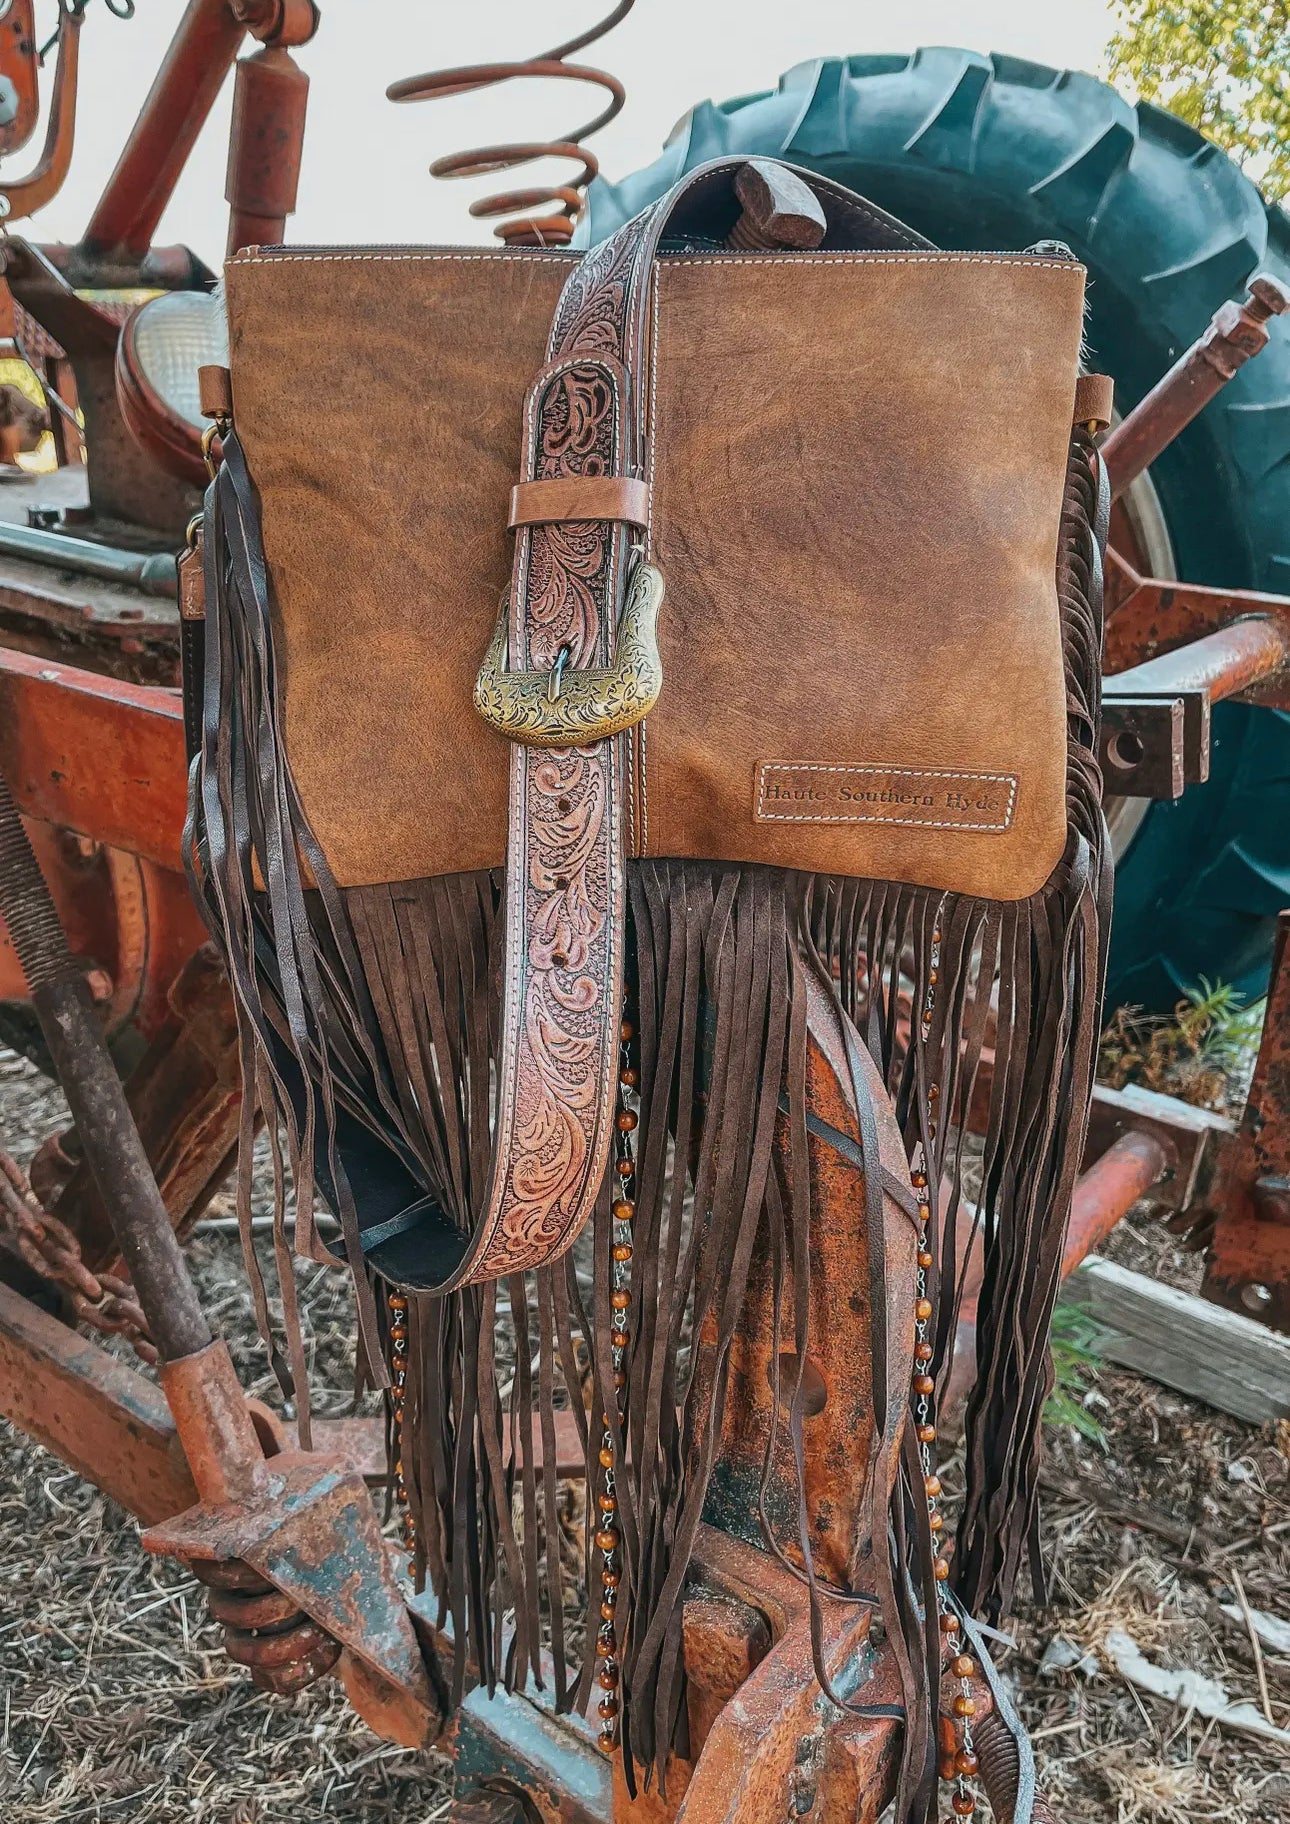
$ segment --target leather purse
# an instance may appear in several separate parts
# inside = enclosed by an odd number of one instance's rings
[[[461,1396],[459,1361],[485,1386],[502,1277],[513,1316],[535,1276],[544,1376],[561,1355],[577,1280],[560,1260],[609,1191],[636,1118],[620,1087],[633,1077],[656,1210],[667,1208],[688,1138],[730,1182],[733,1313],[767,1191],[778,1084],[801,1107],[805,980],[876,1062],[905,1138],[943,1177],[938,1371],[947,1361],[965,1225],[959,1140],[989,1026],[996,1036],[980,1223],[987,1246],[958,1584],[969,1605],[997,1613],[1011,1588],[1033,1512],[1043,1344],[1090,1089],[1109,881],[1093,745],[1100,662],[1100,556],[1107,508],[1091,431],[1109,415],[1106,382],[1080,376],[1085,271],[1064,249],[945,253],[864,200],[803,171],[823,227],[809,251],[733,248],[740,160],[717,160],[593,251],[252,248],[227,265],[231,390],[216,392],[224,445],[203,528],[205,615],[185,621],[194,753],[191,832],[195,884],[235,982],[248,1079],[284,1127],[298,1192],[297,1245],[317,1247],[309,1212],[315,1178],[341,1219],[375,1372],[385,1325],[371,1279],[417,1294],[424,1431],[423,1509],[476,1443],[492,1395]],[[677,1588],[655,1588],[636,1688],[653,1692]],[[666,1754],[676,1708],[647,1699],[633,1750],[645,1764]],[[703,1504],[679,1462],[637,1505]],[[666,1271],[685,1276],[680,1305],[709,1283],[679,1238]],[[874,1101],[853,1047],[849,1075],[858,1106]],[[724,1194],[694,1166],[706,1220]],[[623,1066],[636,1023],[642,1064]]]

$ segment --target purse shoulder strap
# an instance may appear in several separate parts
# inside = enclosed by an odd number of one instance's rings
[[[491,1172],[483,1217],[450,1287],[544,1265],[570,1246],[590,1214],[605,1178],[613,1136],[625,942],[625,828],[628,749],[622,733],[589,734],[575,745],[553,745],[542,729],[563,726],[555,711],[543,718],[539,696],[555,707],[580,672],[609,672],[628,594],[643,583],[656,611],[662,582],[643,568],[649,521],[648,327],[655,259],[664,237],[724,242],[741,214],[733,179],[746,160],[728,157],[703,166],[582,261],[567,282],[555,314],[546,359],[526,399],[520,481],[511,500],[515,546],[506,638],[507,672],[527,685],[528,725],[512,729],[501,1053]],[[826,180],[798,171],[824,208],[826,249],[930,246],[893,218]]]

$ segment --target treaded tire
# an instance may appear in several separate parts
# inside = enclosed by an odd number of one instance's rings
[[[1088,266],[1090,364],[1114,374],[1118,408],[1127,411],[1257,269],[1290,279],[1290,219],[1262,197],[1221,150],[1174,116],[1149,104],[1131,105],[1103,82],[1006,56],[930,47],[909,55],[866,55],[800,64],[782,77],[777,89],[691,110],[654,164],[616,185],[600,179],[589,192],[589,238],[600,240],[696,164],[724,153],[779,154],[859,190],[947,248],[1012,249],[1043,239],[1064,240]],[[1111,956],[1110,1005],[1134,1002],[1165,1012],[1204,974],[1258,995],[1265,987],[1276,914],[1290,899],[1290,715],[1233,705],[1216,710],[1211,780],[1173,804],[1152,805],[1120,865]],[[1290,327],[1284,317],[1273,323],[1271,342],[1163,455],[1152,471],[1181,575],[1196,582],[1290,592]]]

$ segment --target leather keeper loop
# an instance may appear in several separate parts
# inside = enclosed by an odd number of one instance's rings
[[[623,522],[643,528],[650,522],[650,487],[643,479],[615,476],[572,476],[522,482],[512,488],[508,526],[513,530],[518,527],[563,522]]]
[[[230,371],[222,365],[211,364],[198,367],[199,404],[202,415],[210,419],[231,419],[233,415],[233,400]]]
[[[1085,374],[1077,377],[1072,420],[1074,424],[1100,428],[1106,428],[1112,420],[1114,382],[1109,374]]]

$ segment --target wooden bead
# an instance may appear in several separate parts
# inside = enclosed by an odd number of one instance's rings
[[[611,1293],[611,1309],[620,1312],[628,1310],[631,1304],[631,1294],[623,1289]]]
[[[954,1699],[953,1710],[955,1715],[962,1718],[970,1718],[975,1715],[977,1706],[974,1698],[961,1694]]]
[[[406,1310],[407,1306],[407,1300],[406,1296],[398,1293],[391,1293],[388,1300],[390,1309],[397,1312]]]
[[[976,1754],[968,1749],[961,1749],[955,1754],[954,1765],[956,1773],[967,1778],[973,1777],[979,1772],[979,1760]]]
[[[931,1395],[935,1389],[935,1383],[931,1376],[921,1373],[914,1377],[912,1385],[916,1394],[923,1395]]]
[[[613,1383],[616,1389],[621,1389],[626,1386],[627,1377],[623,1370],[619,1369],[614,1371],[613,1378]]]
[[[929,971],[928,977],[929,983],[934,986],[939,981],[939,971],[934,968]]]
[[[612,1207],[612,1213],[614,1220],[621,1222],[630,1222],[634,1215],[634,1203],[631,1199],[623,1197],[614,1200]]]
[[[630,1340],[628,1332],[620,1328],[616,1328],[611,1331],[611,1344],[617,1348],[625,1348]]]
[[[612,1251],[612,1259],[618,1263],[624,1263],[631,1260],[634,1251],[630,1243],[620,1243],[615,1245]]]
[[[939,1557],[934,1563],[934,1573],[937,1581],[946,1581],[950,1574],[950,1567],[947,1560]]]
[[[603,1512],[611,1514],[617,1511],[618,1504],[615,1496],[603,1491],[598,1497],[598,1505]]]
[[[616,1589],[620,1581],[620,1572],[605,1567],[601,1573],[601,1583],[607,1589]]]
[[[930,1101],[934,1101],[938,1099],[941,1093],[939,1084],[934,1084],[929,1087],[928,1096]]]
[[[601,1659],[609,1659],[613,1657],[615,1650],[615,1641],[611,1632],[608,1636],[602,1634],[597,1638],[596,1653]]]
[[[934,1425],[929,1423],[918,1426],[916,1434],[919,1442],[925,1444],[930,1444],[936,1441],[937,1433]]]
[[[920,1298],[915,1304],[915,1316],[918,1322],[923,1322],[928,1320],[932,1317],[933,1309],[931,1301],[926,1298]]]
[[[600,1614],[602,1619],[611,1623],[615,1620],[616,1609],[613,1603],[607,1601],[601,1603]]]
[[[925,1270],[929,1270],[934,1266],[935,1262],[934,1256],[929,1250],[921,1249],[918,1255],[918,1263],[919,1267]]]
[[[916,1345],[914,1353],[917,1361],[925,1363],[933,1359],[934,1349],[930,1343],[921,1342]]]
[[[629,1157],[618,1159],[616,1167],[619,1176],[624,1179],[630,1178],[634,1170],[634,1161]]]
[[[936,1499],[942,1492],[942,1484],[939,1477],[933,1474],[925,1478],[925,1491],[929,1499]]]
[[[630,1021],[624,1018],[620,1024],[620,1041],[625,1044],[629,1042],[634,1035],[634,1029]]]
[[[599,1748],[605,1755],[611,1755],[615,1752],[617,1744],[615,1736],[612,1731],[607,1730],[600,1733],[597,1739]]]
[[[916,1189],[921,1189],[926,1187],[928,1183],[927,1175],[923,1171],[918,1171],[912,1174],[911,1182]]]
[[[951,1803],[954,1814],[959,1817],[970,1817],[974,1815],[976,1808],[975,1801],[971,1794],[959,1792],[954,1794]]]
[[[613,1467],[615,1459],[612,1449],[608,1447],[603,1447],[599,1453],[599,1462],[601,1466],[608,1469]]]
[[[943,1515],[938,1511],[934,1509],[929,1512],[929,1527],[932,1533],[936,1534],[943,1530],[945,1523]]]
[[[626,1108],[619,1110],[616,1119],[616,1124],[619,1131],[623,1133],[629,1133],[635,1130],[638,1123],[638,1118],[634,1111]]]
[[[961,1654],[956,1656],[952,1662],[950,1669],[954,1676],[963,1679],[974,1677],[977,1668],[974,1660],[970,1654]]]
[[[616,1528],[606,1527],[596,1532],[595,1541],[598,1548],[602,1553],[608,1554],[614,1551],[619,1543],[620,1536]]]
[[[602,1665],[598,1674],[598,1683],[603,1690],[615,1690],[619,1683],[619,1673],[617,1667],[611,1664]]]
[[[625,1087],[635,1089],[639,1080],[637,1070],[630,1066],[626,1066],[619,1072],[619,1081]]]
[[[391,1339],[396,1342],[405,1340],[407,1336],[407,1329],[403,1324],[395,1323],[390,1326],[389,1334]]]
[[[940,1623],[941,1631],[947,1635],[958,1633],[960,1624],[956,1615],[951,1612],[941,1614]]]
[[[611,1719],[618,1715],[620,1706],[616,1696],[607,1696],[598,1703],[598,1713],[602,1718]]]

